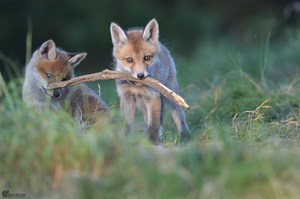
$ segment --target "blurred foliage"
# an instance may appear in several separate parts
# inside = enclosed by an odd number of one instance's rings
[[[1,66],[0,81],[0,187],[15,192],[24,192],[28,198],[289,198],[300,198],[299,181],[300,89],[299,66],[300,60],[300,35],[297,26],[297,6],[291,1],[277,1],[273,0],[261,1],[198,1],[194,0],[178,1],[98,1],[33,1],[0,0],[1,21],[0,42],[0,62]],[[101,82],[101,94],[110,107],[108,118],[98,121],[96,125],[88,129],[79,129],[69,115],[61,111],[53,113],[46,110],[41,113],[35,110],[25,107],[21,98],[22,73],[18,70],[24,65],[27,28],[27,20],[31,21],[33,26],[32,36],[33,50],[45,40],[51,38],[60,46],[67,50],[78,51],[87,51],[89,55],[79,68],[81,73],[100,70],[102,66],[107,67],[111,62],[111,44],[109,32],[110,21],[118,22],[122,27],[143,26],[153,17],[157,18],[160,24],[161,39],[171,50],[176,60],[178,72],[178,79],[182,89],[182,94],[191,107],[185,114],[194,139],[190,144],[174,146],[177,131],[168,111],[164,120],[164,134],[162,146],[152,146],[144,134],[138,131],[127,135],[119,110],[113,82],[109,81]],[[2,78],[3,72],[7,73],[8,82]]]
[[[160,34],[162,42],[168,45],[172,52],[186,56],[193,55],[197,47],[209,39],[214,40],[227,38],[244,43],[251,42],[251,37],[259,37],[271,29],[276,29],[274,35],[280,36],[288,26],[298,24],[298,13],[292,0],[268,0],[264,1],[254,0],[235,0],[225,1],[217,0],[213,1],[205,0],[187,0],[183,1],[177,0],[148,0],[144,1],[134,0],[127,1],[107,0],[92,0],[88,1],[82,0],[75,1],[67,0],[63,1],[55,0],[40,1],[36,0],[0,0],[0,52],[14,59],[18,60],[21,65],[25,65],[25,38],[28,31],[28,20],[33,24],[32,36],[33,50],[37,48],[47,39],[51,38],[61,47],[69,51],[87,51],[89,55],[78,70],[84,73],[98,71],[112,66],[111,50],[112,46],[109,30],[109,26],[112,21],[116,22],[126,29],[137,26],[144,26],[151,18],[156,18],[160,25]]]

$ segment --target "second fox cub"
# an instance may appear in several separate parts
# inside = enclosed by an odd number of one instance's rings
[[[159,28],[156,20],[152,19],[144,29],[132,29],[126,32],[116,24],[112,22],[110,29],[113,46],[113,55],[115,59],[116,69],[118,71],[127,71],[133,76],[140,79],[146,78],[148,76],[153,77],[177,93],[179,93],[179,88],[176,76],[176,69],[175,64],[167,48],[159,42]],[[131,82],[121,80],[117,80],[117,91],[120,98],[120,104],[121,110],[125,116],[129,127],[133,124],[136,106],[143,114],[149,138],[155,143],[160,142],[161,138],[163,109],[165,98],[149,87]],[[172,109],[172,115],[178,129],[180,139],[189,140],[191,136],[185,117],[185,114],[181,107],[172,102],[168,101]]]
[[[23,86],[23,98],[26,104],[31,107],[36,107],[42,111],[48,108],[53,110],[57,110],[64,107],[77,121],[82,121],[92,123],[94,122],[95,116],[107,110],[107,106],[101,98],[93,91],[86,86],[83,85],[71,87],[52,89],[51,90],[47,89],[47,85],[51,83],[69,80],[74,77],[74,68],[86,57],[87,53],[68,53],[56,47],[55,43],[51,39],[42,44],[40,48],[34,52],[29,64],[26,67],[25,80]]]

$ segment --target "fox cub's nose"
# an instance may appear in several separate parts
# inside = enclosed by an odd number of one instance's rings
[[[61,88],[57,88],[59,89],[55,89],[53,92],[53,96],[56,98],[60,97],[61,95]]]
[[[137,76],[140,80],[141,79],[145,78],[145,77],[144,73],[138,73]]]

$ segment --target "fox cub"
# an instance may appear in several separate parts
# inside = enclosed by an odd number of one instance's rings
[[[69,112],[76,120],[78,122],[94,123],[96,116],[102,115],[102,112],[107,110],[108,108],[104,101],[93,91],[84,85],[70,87],[51,89],[47,89],[47,85],[51,83],[69,80],[74,77],[74,68],[86,57],[87,53],[68,53],[61,49],[56,47],[55,43],[51,40],[44,42],[39,49],[35,51],[28,65],[26,66],[25,79],[23,86],[23,98],[26,104],[30,107],[36,107],[41,110],[47,109],[48,108],[52,110],[58,110],[62,108]]]
[[[156,20],[152,19],[144,29],[132,29],[126,32],[115,23],[111,23],[110,29],[113,46],[113,55],[115,62],[116,71],[124,71],[128,72],[135,78],[143,79],[149,76],[156,79],[177,93],[179,93],[179,88],[176,76],[176,69],[174,61],[167,48],[159,42],[159,27]],[[172,109],[172,115],[179,132],[179,136],[182,141],[186,141],[190,139],[191,135],[185,118],[185,114],[181,107],[165,99],[161,94],[146,86],[123,80],[117,80],[116,82],[118,95],[120,98],[120,107],[127,121],[129,128],[131,127],[134,121],[135,111],[136,107],[142,112],[144,119],[149,139],[155,143],[161,142],[162,128],[161,126],[162,122],[164,101],[167,101],[170,105]]]

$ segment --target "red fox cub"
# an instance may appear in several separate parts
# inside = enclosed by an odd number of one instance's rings
[[[108,108],[104,101],[93,91],[84,85],[70,87],[51,89],[47,89],[47,85],[51,83],[69,80],[74,77],[74,68],[86,57],[87,53],[69,53],[59,48],[56,48],[55,43],[51,40],[44,42],[40,48],[35,51],[28,65],[26,66],[25,79],[23,86],[23,98],[26,104],[30,107],[35,107],[41,110],[47,109],[48,108],[52,110],[58,110],[62,108],[68,111],[75,118],[77,122],[82,122],[94,123],[95,117],[101,115],[104,110],[105,112]]]
[[[110,29],[113,46],[113,55],[115,62],[116,71],[125,71],[130,73],[133,77],[141,79],[145,78],[149,76],[156,79],[177,93],[179,93],[179,87],[177,81],[175,64],[167,48],[159,42],[159,27],[156,20],[152,19],[144,29],[132,29],[126,32],[115,23],[111,23]],[[157,143],[161,141],[162,131],[161,122],[162,124],[163,109],[164,101],[167,101],[170,105],[172,109],[172,115],[179,132],[179,137],[181,141],[186,141],[191,139],[191,135],[185,118],[185,114],[181,107],[165,99],[161,94],[146,86],[123,80],[117,80],[116,82],[118,95],[120,98],[120,107],[127,121],[129,128],[131,127],[134,121],[135,111],[136,106],[142,112],[146,126],[146,130],[151,141]]]

